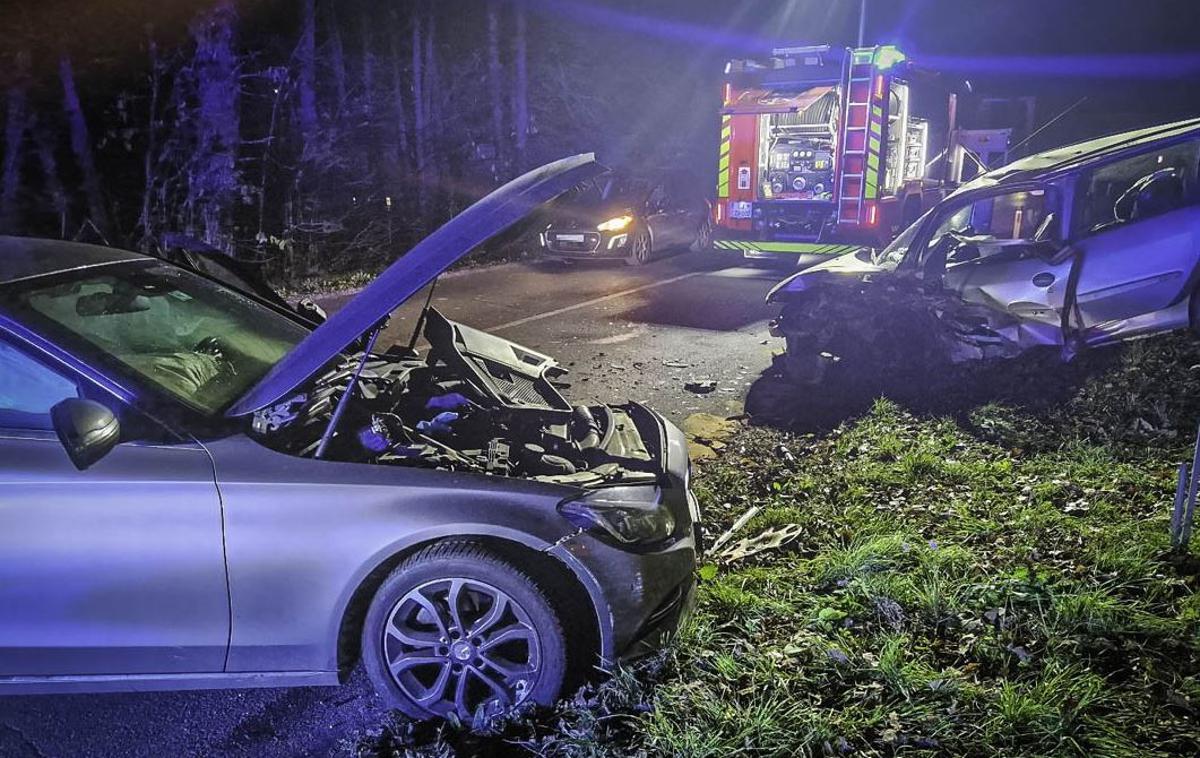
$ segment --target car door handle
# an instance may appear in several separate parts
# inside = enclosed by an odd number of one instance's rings
[[[1048,287],[1054,283],[1057,277],[1051,272],[1041,272],[1034,275],[1032,279],[1032,284],[1037,287],[1042,288]]]

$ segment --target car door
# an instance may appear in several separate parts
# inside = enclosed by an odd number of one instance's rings
[[[699,185],[693,177],[683,173],[673,174],[668,192],[668,201],[674,223],[674,243],[677,247],[686,248],[694,243],[703,218],[704,203],[698,189]]]
[[[0,332],[0,691],[6,678],[222,672],[230,631],[220,503],[207,451],[194,442],[124,441],[86,471],[75,470],[52,429],[48,409],[61,400],[84,392],[119,412],[123,435],[162,429],[63,367],[38,359]]]
[[[651,234],[654,252],[659,253],[673,246],[675,233],[673,227],[674,220],[667,202],[666,187],[661,183],[657,183],[651,190],[647,196],[645,208],[645,220]]]
[[[1024,321],[1038,322],[1058,328],[1072,261],[1070,255],[1054,256],[1064,245],[1053,241],[1062,237],[1058,193],[1053,187],[1030,185],[976,195],[959,203],[949,203],[929,222],[936,225],[927,242],[927,256],[936,252],[939,245],[946,245],[944,283],[965,301],[999,310]],[[955,244],[947,245],[943,237],[948,234],[957,235]]]
[[[1131,156],[1099,168],[1081,178],[1081,194],[1076,247],[1081,258],[1075,300],[1084,328],[1156,312],[1186,300],[1195,284],[1194,277],[1200,252],[1200,206],[1197,202],[1196,166],[1200,161],[1200,143],[1194,140]]]

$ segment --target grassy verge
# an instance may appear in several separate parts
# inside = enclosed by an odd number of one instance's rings
[[[740,533],[749,536],[782,524],[799,524],[802,535],[784,547],[705,572],[697,614],[665,656],[576,698],[551,715],[513,725],[492,740],[390,731],[376,749],[385,754],[435,755],[519,752],[568,755],[890,755],[894,754],[1135,756],[1200,754],[1200,598],[1196,562],[1168,552],[1167,520],[1176,463],[1189,457],[1200,398],[1200,349],[1183,337],[1133,345],[1098,359],[1094,372],[1053,404],[967,404],[951,415],[915,415],[883,399],[862,416],[822,435],[798,435],[748,428],[702,469],[697,487],[714,535],[755,504],[763,509]]]

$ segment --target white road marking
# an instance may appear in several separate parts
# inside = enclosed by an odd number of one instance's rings
[[[536,321],[554,317],[573,311],[589,307],[605,302],[688,279],[693,277],[712,273],[703,271],[696,271],[602,296],[568,306],[518,319],[495,326],[490,327],[488,331],[498,331],[505,330]]]

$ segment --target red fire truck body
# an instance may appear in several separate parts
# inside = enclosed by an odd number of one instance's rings
[[[926,165],[930,144],[930,122],[913,112],[909,65],[903,53],[893,46],[838,50],[827,46],[779,48],[767,60],[734,60],[727,63],[723,97],[717,197],[713,205],[713,248],[750,258],[785,258],[802,265],[869,245],[883,244],[942,196],[942,183],[927,177]]]

